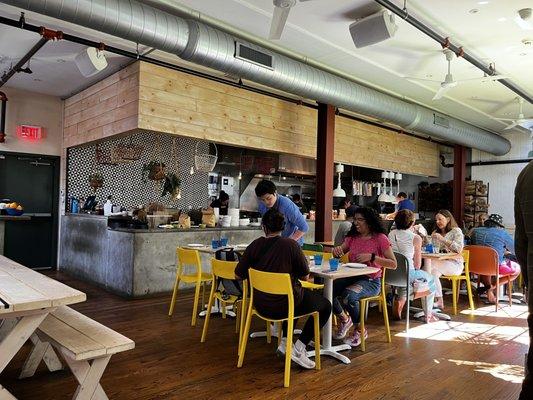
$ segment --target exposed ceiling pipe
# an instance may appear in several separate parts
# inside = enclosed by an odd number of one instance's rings
[[[4,143],[6,135],[5,136],[6,115],[7,102],[8,100],[7,95],[3,92],[0,91],[0,100],[1,104],[0,115],[0,143]]]
[[[28,66],[27,68],[21,68],[50,40],[61,40],[63,35],[62,31],[56,31],[52,30],[42,27],[39,28],[39,33],[41,37],[39,41],[18,61],[16,65],[11,67],[9,70],[4,73],[0,79],[0,87],[2,87],[15,73],[19,72],[23,72],[32,73]],[[24,25],[24,13],[22,13],[21,18],[21,24]]]
[[[449,38],[442,36],[419,20],[410,15],[408,11],[397,6],[389,0],[374,0],[378,3],[397,15],[428,36],[439,43],[444,48],[448,48],[454,52],[459,57],[463,58],[489,76],[495,75],[499,75],[493,65],[485,65],[485,63],[463,49],[463,47],[457,46],[450,42]],[[533,104],[533,97],[517,85],[512,82],[508,79],[500,79],[499,82],[529,102]]]
[[[90,0],[0,0],[4,3],[40,13],[161,50],[173,53],[185,60],[306,98],[329,104],[396,124],[408,131],[415,131],[443,140],[482,150],[497,155],[502,155],[508,152],[511,146],[508,140],[496,134],[451,117],[444,116],[428,108],[407,102],[305,64],[288,57],[236,38],[220,30],[200,22],[181,18],[134,0],[116,0],[110,1]],[[244,49],[243,57],[236,56],[237,49]]]

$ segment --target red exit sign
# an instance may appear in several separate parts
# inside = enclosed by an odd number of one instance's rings
[[[44,136],[44,128],[39,126],[22,125],[18,125],[20,126],[17,126],[17,136],[18,136],[23,139],[34,140],[39,140],[43,138]]]

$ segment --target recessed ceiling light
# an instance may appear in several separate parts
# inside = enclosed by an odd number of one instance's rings
[[[507,19],[508,18],[502,17],[501,17],[496,20],[499,22],[505,22]]]
[[[474,14],[479,12],[479,10],[474,8],[474,9],[469,10],[469,13]]]
[[[489,1],[478,1],[477,4],[481,5],[485,5],[489,3]]]

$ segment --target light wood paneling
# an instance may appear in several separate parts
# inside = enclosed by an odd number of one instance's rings
[[[219,143],[315,158],[316,152],[317,110],[311,108],[184,73],[145,63],[139,62],[108,78],[65,102],[65,142],[67,147],[138,129],[142,129],[213,141]],[[355,165],[421,175],[438,176],[438,149],[436,144],[337,115],[335,133],[335,161]]]
[[[135,63],[112,75],[83,91],[65,100],[64,105],[63,143],[65,148],[97,140],[136,129],[138,125],[139,93],[139,63]]]

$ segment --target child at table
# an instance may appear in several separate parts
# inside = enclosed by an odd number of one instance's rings
[[[334,297],[333,304],[333,311],[340,321],[338,328],[333,337],[337,339],[344,339],[344,342],[353,347],[358,346],[361,342],[361,334],[367,335],[367,329],[363,334],[358,329],[354,329],[353,334],[347,337],[348,330],[360,319],[359,299],[374,296],[380,293],[382,269],[387,268],[396,269],[396,260],[389,241],[381,224],[379,216],[373,209],[366,207],[359,207],[355,212],[353,225],[342,245],[334,248],[333,253],[336,258],[349,251],[349,262],[363,263],[380,269],[376,273],[367,275],[335,280],[333,293]]]

